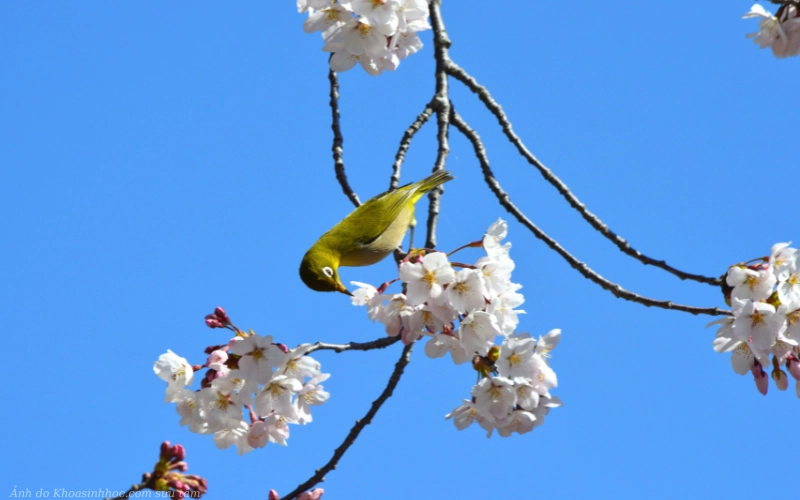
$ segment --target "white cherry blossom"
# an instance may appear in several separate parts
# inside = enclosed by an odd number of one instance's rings
[[[774,274],[770,268],[766,268],[758,270],[747,268],[743,266],[732,266],[728,271],[726,280],[728,285],[734,287],[731,297],[741,299],[750,299],[757,301],[766,299],[772,294],[772,290],[777,280]]]
[[[421,263],[404,262],[400,267],[399,274],[402,281],[408,284],[408,299],[410,303],[415,305],[424,303],[429,300],[438,305],[445,301],[444,286],[455,280],[455,274],[445,254],[440,252],[433,252],[424,256]]]
[[[341,4],[336,3],[332,4],[328,3],[326,7],[309,15],[303,25],[303,30],[307,33],[312,33],[316,31],[326,32],[334,28],[339,27],[352,20],[352,13],[344,8]]]
[[[480,311],[474,311],[461,321],[459,329],[459,336],[470,354],[474,354],[485,355],[494,342],[495,337],[500,333],[495,317],[488,313]]]
[[[507,420],[517,401],[517,394],[510,379],[503,377],[484,378],[472,389],[472,395],[475,400],[475,406],[480,414],[491,422],[501,425],[506,424]]]
[[[474,403],[466,399],[463,400],[464,404],[456,408],[444,417],[447,419],[453,419],[455,425],[458,430],[462,430],[470,426],[474,422],[483,420]]]
[[[510,243],[501,244],[502,240],[505,239],[508,233],[508,227],[507,222],[502,219],[499,219],[489,227],[483,239],[483,245],[487,253],[490,257],[499,256],[507,256],[511,247]]]
[[[251,425],[247,435],[247,442],[250,447],[255,448],[263,448],[269,441],[268,425],[264,422],[259,420],[255,422]]]
[[[247,380],[251,378],[260,383],[266,383],[272,376],[273,368],[279,364],[283,356],[283,354],[279,348],[273,344],[272,336],[268,335],[264,337],[257,334],[253,334],[244,338],[238,337],[234,339],[228,353],[241,356],[238,362],[239,369]]]
[[[532,361],[533,370],[529,377],[533,387],[541,396],[550,397],[549,390],[557,386],[557,377],[555,371],[549,366],[544,358],[538,354],[534,354]]]
[[[263,420],[266,425],[266,429],[269,436],[269,441],[286,447],[286,441],[289,437],[290,433],[288,424],[289,422],[285,416],[277,413],[272,413]]]
[[[283,354],[283,358],[274,373],[295,377],[301,384],[305,378],[312,378],[319,375],[321,366],[319,362],[306,354],[314,347],[310,344],[302,344],[297,347]]]
[[[297,395],[294,402],[296,413],[298,417],[297,421],[301,424],[305,424],[312,421],[311,410],[311,406],[317,406],[323,404],[329,399],[330,395],[320,383],[330,378],[330,374],[320,374],[305,383]]]
[[[496,427],[498,434],[502,437],[508,437],[513,433],[524,434],[533,430],[537,419],[534,413],[522,409],[518,409],[511,412],[509,422],[505,425]]]
[[[733,335],[738,340],[750,342],[753,350],[758,353],[757,357],[762,358],[759,354],[768,352],[777,339],[786,330],[786,322],[783,316],[777,314],[774,306],[764,303],[750,300],[744,301],[733,298],[735,320],[733,326]]]
[[[214,433],[214,441],[217,447],[221,449],[226,449],[233,445],[236,445],[239,456],[254,450],[249,444],[247,439],[250,427],[244,420],[241,420],[230,428],[223,429]]]
[[[374,322],[379,318],[380,312],[383,302],[387,298],[384,296],[379,294],[377,289],[371,285],[354,281],[350,283],[358,288],[352,292],[351,300],[354,306],[367,306],[367,313],[370,320]]]
[[[463,269],[455,275],[455,279],[449,284],[446,292],[447,298],[454,309],[460,313],[465,314],[473,310],[483,309],[486,305],[484,286],[481,279],[481,273],[473,269]]]
[[[512,378],[522,376],[531,376],[535,367],[533,359],[536,340],[529,338],[518,339],[514,338],[509,338],[501,345],[499,358],[496,362],[496,366],[500,375],[505,377]]]
[[[517,405],[521,408],[527,410],[532,410],[538,406],[540,398],[539,393],[534,388],[530,379],[523,377],[516,377],[513,379],[517,396]]]
[[[351,5],[354,12],[365,17],[377,25],[386,25],[390,35],[398,28],[398,20],[397,11],[400,7],[400,0],[352,0]]]
[[[492,257],[483,257],[476,262],[476,267],[481,273],[485,288],[489,299],[490,299],[504,292],[509,288],[516,286],[511,283],[511,274],[515,266],[513,260],[505,256],[500,255]]]
[[[302,389],[302,385],[296,378],[285,375],[276,375],[273,379],[264,385],[261,391],[257,394],[255,402],[255,409],[257,414],[262,415],[268,415],[273,412],[286,416],[290,420],[297,420],[297,413],[291,401],[292,396]]]
[[[153,370],[156,375],[168,384],[165,398],[165,402],[173,402],[183,388],[188,385],[192,384],[194,373],[192,366],[185,358],[179,356],[170,350],[166,353],[161,355],[154,364]]]
[[[455,364],[462,364],[470,360],[474,354],[470,352],[464,343],[460,339],[448,334],[438,334],[431,337],[429,341],[426,343],[425,350],[426,355],[431,358],[437,358],[445,356],[449,352]]]
[[[518,285],[514,285],[492,299],[486,311],[494,315],[497,320],[498,325],[502,334],[507,336],[513,333],[519,323],[518,314],[524,314],[525,310],[519,310],[513,309],[524,303],[524,297],[515,291],[521,287]]]
[[[404,310],[413,309],[408,303],[406,296],[403,294],[396,294],[389,296],[389,299],[378,314],[378,319],[384,324],[386,332],[389,336],[395,336],[399,334],[403,326],[401,314]]]
[[[198,393],[197,400],[201,410],[204,414],[208,427],[209,432],[216,432],[223,429],[230,428],[233,423],[242,420],[242,405],[236,393],[232,392],[228,392],[218,384],[212,383],[211,387],[204,388]]]
[[[779,282],[777,286],[778,297],[781,303],[800,303],[800,252],[794,252],[791,256],[786,259],[785,264],[782,265],[780,271],[776,270],[776,275]]]
[[[298,13],[303,13],[311,9],[322,9],[331,4],[331,0],[297,0],[297,5]]]

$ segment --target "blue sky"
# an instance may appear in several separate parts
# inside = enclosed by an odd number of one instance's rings
[[[305,35],[293,2],[4,2],[0,5],[0,133],[3,332],[9,341],[3,443],[12,460],[4,468],[0,489],[125,489],[153,465],[162,439],[186,445],[191,471],[209,478],[209,499],[265,497],[269,487],[288,492],[319,468],[385,385],[401,347],[366,353],[318,353],[332,398],[306,427],[293,427],[288,448],[272,445],[242,457],[180,427],[173,407],[163,403],[163,383],[152,374],[152,363],[168,348],[198,363],[206,346],[227,341],[227,336],[204,327],[203,315],[224,306],[236,323],[286,343],[368,341],[384,333],[344,296],[310,292],[296,276],[305,249],[352,208],[334,180],[326,60],[319,35]],[[765,255],[775,242],[796,240],[796,120],[782,90],[799,80],[797,60],[777,60],[744,38],[758,23],[740,20],[750,2],[668,4],[648,2],[591,7],[556,3],[445,1],[442,12],[453,44],[451,56],[491,90],[528,146],[595,213],[636,248],[689,272],[719,276],[733,263]],[[515,495],[563,498],[746,498],[753,493],[785,495],[785,432],[792,432],[800,403],[792,391],[759,395],[750,376],[736,376],[726,355],[713,353],[707,317],[647,308],[615,298],[579,275],[520,225],[511,222],[509,239],[517,266],[514,275],[526,298],[520,329],[538,335],[559,327],[563,337],[551,360],[565,407],[552,411],[545,425],[524,436],[486,439],[478,427],[459,432],[442,417],[468,396],[475,372],[446,360],[429,360],[420,345],[394,395],[325,482],[326,498],[501,498]],[[718,289],[679,279],[626,257],[582,220],[503,137],[494,119],[464,87],[452,81],[452,99],[459,112],[483,136],[498,179],[533,221],[603,276],[645,296],[699,306],[725,306]],[[399,137],[434,93],[431,32],[425,32],[423,50],[405,61],[396,72],[372,78],[357,68],[340,76],[345,165],[352,185],[363,200],[386,190]],[[453,129],[448,167],[456,177],[443,196],[438,246],[449,250],[480,237],[493,220],[508,217],[485,186],[469,143]],[[415,139],[403,170],[403,182],[428,174],[436,157],[435,127],[429,123]],[[389,259],[370,268],[344,268],[342,279],[379,283],[395,276]]]

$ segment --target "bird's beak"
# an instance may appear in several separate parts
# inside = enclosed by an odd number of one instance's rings
[[[338,291],[352,297],[353,295],[345,286],[340,283],[337,283],[337,291]]]

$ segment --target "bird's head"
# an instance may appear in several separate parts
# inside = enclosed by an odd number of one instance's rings
[[[337,291],[348,295],[352,295],[341,282],[338,273],[339,261],[340,259],[337,253],[323,247],[319,247],[315,245],[305,255],[301,263],[299,271],[302,281],[311,289],[317,291],[328,292]]]

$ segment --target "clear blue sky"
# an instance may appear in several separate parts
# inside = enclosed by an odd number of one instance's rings
[[[209,479],[208,499],[265,498],[269,487],[287,493],[321,466],[385,384],[401,346],[371,353],[318,353],[332,398],[306,427],[293,426],[288,448],[272,445],[242,457],[180,427],[173,406],[162,403],[164,384],[152,374],[152,363],[168,348],[199,364],[204,347],[228,338],[205,327],[202,316],[223,305],[237,324],[289,344],[377,339],[384,333],[342,295],[312,293],[298,280],[297,267],[305,249],[352,208],[333,178],[326,60],[319,34],[305,35],[293,2],[27,2],[11,0],[0,3],[0,230],[2,330],[6,339],[6,403],[2,418],[4,465],[0,494],[16,488],[125,489],[153,465],[162,439],[186,445],[191,470]],[[778,61],[744,38],[758,23],[738,19],[751,7],[748,1],[575,5],[558,2],[488,2],[444,0],[443,13],[453,44],[451,56],[493,91],[529,147],[603,220],[640,250],[690,272],[720,276],[730,264],[764,255],[776,241],[797,240],[797,125],[790,90],[800,78],[797,59]],[[429,360],[420,345],[394,396],[323,485],[328,499],[380,498],[741,498],[786,495],[785,472],[794,466],[782,434],[791,437],[800,409],[794,390],[761,397],[750,376],[739,377],[711,346],[714,332],[703,327],[711,318],[648,308],[616,299],[572,270],[521,226],[511,222],[509,238],[526,301],[520,329],[538,335],[558,326],[564,333],[552,360],[565,406],[552,412],[544,426],[524,436],[486,439],[478,427],[459,432],[443,417],[468,395],[475,373],[445,360]],[[588,227],[502,137],[495,121],[459,83],[452,82],[452,98],[459,111],[485,139],[498,179],[533,220],[603,276],[643,295],[699,306],[725,306],[717,289],[677,278],[632,260]],[[392,73],[371,78],[358,68],[341,75],[341,106],[347,173],[362,200],[386,190],[398,139],[434,92],[431,32],[424,32],[425,48]],[[449,250],[476,238],[504,212],[484,185],[469,143],[452,130],[451,181],[442,202],[439,247]],[[415,140],[402,173],[406,182],[429,173],[435,157],[435,128],[429,124]],[[343,279],[379,283],[394,276],[391,260],[369,268],[344,268]]]

